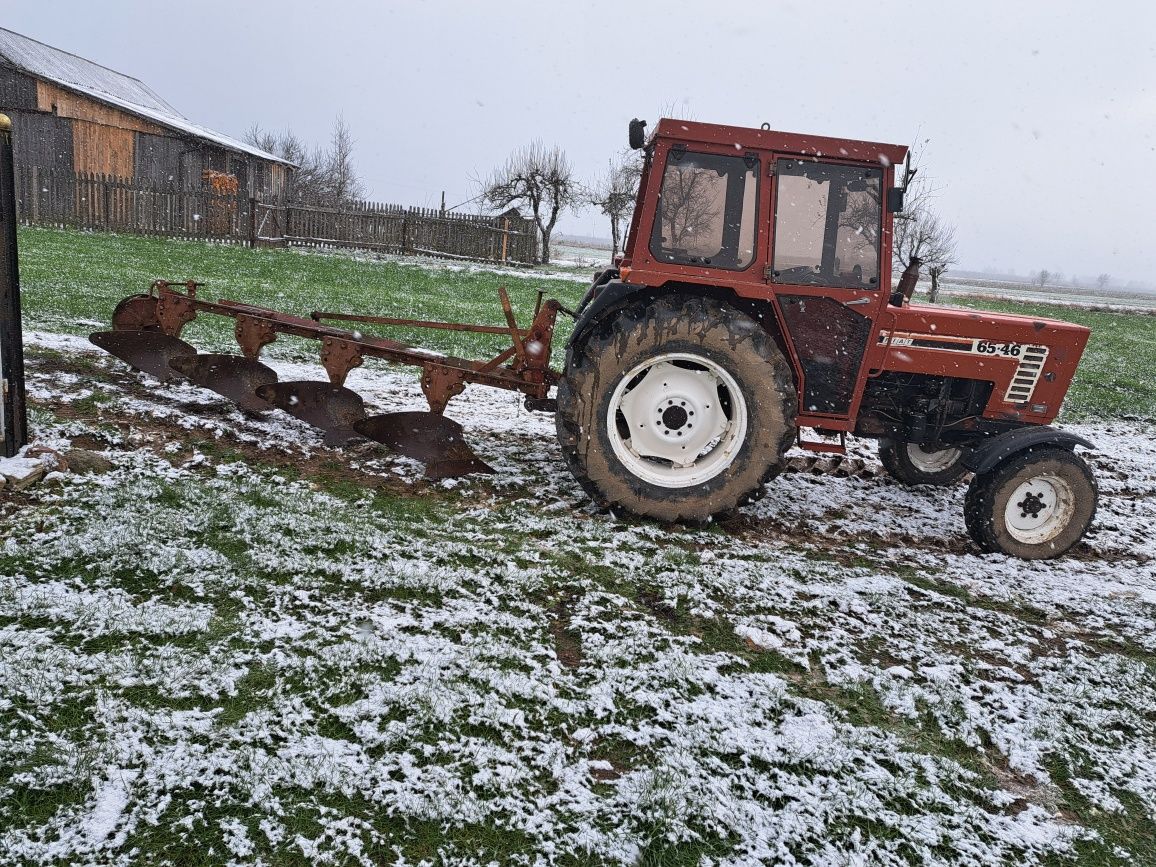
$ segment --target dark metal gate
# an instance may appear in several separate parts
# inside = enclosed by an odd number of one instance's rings
[[[6,115],[0,113],[0,393],[0,432],[3,438],[2,455],[11,458],[27,441],[27,427],[16,233],[16,210],[11,121]]]

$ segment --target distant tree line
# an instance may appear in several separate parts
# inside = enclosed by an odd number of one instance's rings
[[[1051,271],[1047,269],[1041,269],[1030,273],[1030,279],[1032,283],[1042,288],[1048,285],[1057,286],[1062,286],[1066,278],[1061,271]],[[1109,273],[1101,273],[1094,280],[1096,288],[1103,291],[1110,285],[1112,278]],[[1069,281],[1073,287],[1081,287],[1087,280],[1074,274]]]

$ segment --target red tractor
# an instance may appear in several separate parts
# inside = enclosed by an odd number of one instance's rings
[[[569,467],[594,499],[609,506],[667,521],[703,521],[761,496],[791,446],[842,453],[846,434],[879,439],[881,461],[892,476],[906,484],[949,485],[974,472],[965,502],[966,527],[981,549],[1034,559],[1060,556],[1083,536],[1098,504],[1095,479],[1073,447],[1092,445],[1078,436],[1048,426],[1058,412],[1090,334],[1088,328],[1056,321],[909,303],[919,266],[908,267],[896,292],[891,290],[892,226],[902,215],[904,189],[895,185],[895,170],[908,156],[903,146],[664,119],[646,142],[643,122],[631,123],[631,146],[643,151],[644,170],[624,253],[614,268],[600,274],[582,302],[558,390],[557,429]],[[822,438],[803,438],[805,428]]]
[[[1089,336],[1089,329],[1061,322],[909,303],[919,272],[915,261],[891,291],[892,225],[901,215],[905,188],[895,186],[895,167],[906,159],[906,147],[663,119],[647,142],[642,121],[631,122],[631,145],[643,151],[644,170],[624,254],[615,267],[599,274],[580,305],[561,374],[548,366],[558,302],[539,299],[531,325],[519,326],[506,291],[500,289],[505,325],[474,325],[317,311],[306,318],[235,301],[199,299],[199,283],[156,281],[147,293],[124,298],[113,313],[113,330],[92,335],[91,341],[139,369],[163,379],[182,378],[225,395],[250,411],[284,410],[327,432],[327,445],[365,436],[425,462],[430,477],[493,471],[463,443],[461,426],[443,416],[447,403],[470,383],[520,391],[530,409],[556,411],[558,436],[569,468],[600,504],[665,521],[703,522],[759,497],[793,444],[818,452],[844,452],[846,434],[879,439],[881,460],[893,477],[907,484],[948,485],[974,472],[965,502],[966,527],[981,549],[1026,558],[1058,557],[1081,538],[1095,514],[1098,488],[1075,447],[1089,442],[1048,425],[1057,414]],[[362,398],[345,386],[346,376],[368,356],[419,367],[430,411],[367,416]],[[506,334],[512,345],[489,361],[456,358],[328,322]],[[258,356],[281,333],[316,340],[328,381],[283,382]],[[201,312],[231,317],[242,355],[202,354],[180,339],[181,330]]]

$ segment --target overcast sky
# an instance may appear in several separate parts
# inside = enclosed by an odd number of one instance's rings
[[[340,111],[357,137],[356,164],[372,199],[436,206],[444,189],[451,206],[476,194],[470,176],[483,175],[517,146],[537,137],[565,148],[581,177],[591,177],[624,145],[629,118],[657,119],[658,108],[673,105],[699,120],[900,143],[926,140],[925,169],[942,189],[938,209],[958,227],[960,267],[1051,271],[1156,283],[1156,5],[1150,0],[1114,2],[821,3],[723,0],[647,2],[317,2],[242,0],[174,4],[128,0],[73,2],[6,0],[0,25],[140,78],[194,121],[237,136],[255,121],[270,129],[290,127],[307,140],[323,141]],[[588,211],[565,219],[565,231],[609,236],[606,224]]]

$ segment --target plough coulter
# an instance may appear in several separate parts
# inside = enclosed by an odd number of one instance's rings
[[[549,408],[548,392],[558,379],[548,364],[559,303],[539,294],[530,328],[518,326],[506,289],[497,289],[507,325],[503,327],[314,311],[306,318],[230,300],[211,302],[198,297],[199,282],[174,283],[158,279],[146,293],[127,297],[115,307],[111,331],[92,333],[91,342],[134,367],[164,381],[183,379],[218,393],[252,413],[278,408],[325,432],[325,444],[336,447],[356,437],[369,438],[425,463],[427,477],[436,479],[493,470],[473,453],[462,437],[462,426],[443,416],[447,403],[471,383],[523,392],[530,408]],[[344,385],[350,371],[363,364],[367,356],[422,368],[421,385],[430,411],[367,415],[362,397]],[[471,361],[324,323],[337,322],[509,335],[512,345],[488,361]],[[280,334],[320,341],[320,361],[329,381],[279,381],[276,371],[259,361],[260,352]],[[201,353],[180,338],[184,327],[202,313],[231,317],[240,354]]]
[[[506,292],[498,290],[506,325],[474,325],[314,311],[308,319],[234,301],[201,301],[196,283],[156,283],[147,294],[130,297],[115,308],[112,331],[93,334],[92,341],[133,366],[166,380],[180,376],[226,396],[250,411],[280,408],[323,430],[332,445],[363,435],[425,462],[431,478],[492,470],[464,443],[460,426],[442,416],[448,401],[471,383],[520,391],[531,409],[555,411],[559,448],[573,475],[597,503],[660,520],[702,522],[761,496],[793,445],[831,457],[846,454],[846,435],[877,439],[882,466],[897,482],[910,485],[952,485],[971,472],[963,521],[980,550],[1031,559],[1057,557],[1079,542],[1096,513],[1096,479],[1075,449],[1092,443],[1052,426],[1089,337],[1089,329],[1058,321],[911,303],[921,263],[913,256],[893,289],[891,271],[894,221],[902,220],[909,165],[899,186],[896,174],[908,155],[905,146],[664,119],[648,139],[642,121],[631,122],[630,146],[641,151],[641,183],[624,251],[611,268],[598,273],[578,308],[561,373],[548,366],[559,302],[538,300],[530,327],[518,326]],[[368,416],[361,398],[345,386],[346,377],[366,356],[418,367],[430,411]],[[349,325],[442,329],[508,335],[511,346],[487,362],[461,359],[348,329]],[[317,340],[328,382],[281,382],[258,356],[280,333]],[[240,355],[201,354],[180,338],[182,328],[201,312],[232,317]]]

